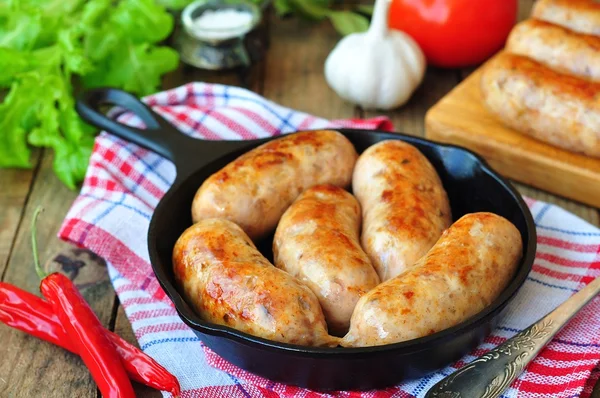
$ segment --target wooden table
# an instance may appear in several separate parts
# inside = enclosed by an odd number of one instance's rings
[[[83,293],[105,326],[132,342],[136,342],[130,326],[108,280],[102,261],[55,238],[61,222],[77,194],[63,186],[52,173],[52,152],[45,150],[34,152],[32,170],[0,170],[0,280],[14,284],[32,292],[37,292],[39,280],[33,269],[30,239],[30,223],[33,211],[40,204],[46,209],[38,224],[38,235],[41,259],[46,259],[51,267],[78,273],[75,282],[87,285]],[[181,69],[165,77],[164,88],[171,88],[189,81],[205,81],[244,86],[280,104],[326,118],[368,117],[375,115],[343,102],[326,84],[323,74],[324,60],[339,38],[328,23],[314,24],[292,19],[282,20],[270,15],[267,20],[267,33],[270,38],[270,47],[264,59],[245,73],[232,72],[220,73]],[[99,397],[95,384],[79,357],[0,324],[0,397]],[[444,70],[429,68],[423,84],[407,105],[396,111],[387,113],[398,131],[419,136],[424,135],[424,115],[427,110],[466,76],[472,70]],[[515,185],[525,195],[559,205],[596,225],[600,225],[598,210],[521,185]],[[139,396],[149,397],[160,396],[158,392],[136,385]],[[528,16],[533,0],[521,0],[520,16]]]

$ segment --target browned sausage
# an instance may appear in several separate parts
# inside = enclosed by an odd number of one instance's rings
[[[347,332],[353,310],[359,298],[379,283],[379,278],[369,259],[360,246],[359,237],[361,217],[359,204],[353,196],[341,188],[331,185],[320,185],[309,189],[300,195],[282,217],[276,230],[273,247],[275,265],[297,277],[313,291],[319,300],[330,330],[333,334],[342,335]]]
[[[323,346],[336,345],[339,339],[328,335],[326,323],[317,299],[311,290],[287,273],[273,266],[264,258],[241,228],[229,221],[222,219],[205,219],[188,228],[177,241],[173,253],[173,266],[175,278],[186,299],[205,321],[228,326],[265,339],[294,344]]]
[[[514,27],[507,41],[506,50],[512,53],[530,57],[562,73],[570,73],[577,76],[598,81],[600,77],[600,37],[573,32],[563,27],[539,20],[530,19],[522,22]]]
[[[484,66],[481,81],[481,89],[487,108],[508,126],[543,141],[571,151],[579,152],[600,158],[600,84],[557,72],[529,58],[503,52]]]
[[[211,176],[201,185],[194,198],[192,205],[192,217],[194,222],[207,218],[224,218],[236,223],[255,241],[274,230],[282,214],[302,191],[314,185],[328,183],[342,187],[349,186],[357,154],[351,142],[343,135],[335,131],[317,131],[293,134],[264,144],[246,153]]]
[[[382,282],[403,272],[410,267],[432,247],[443,232],[451,223],[451,212],[447,196],[437,173],[425,156],[414,146],[398,140],[387,140],[369,147],[358,159],[353,176],[353,191],[362,206],[363,220],[363,227],[361,239],[363,248],[370,258]]]
[[[522,253],[521,235],[514,225],[504,218],[490,213],[472,213],[464,216],[452,225],[429,252],[410,269],[403,274],[380,285],[365,295],[359,300],[352,317],[350,331],[341,342],[343,346],[359,347],[390,344],[422,337],[452,327],[483,310],[503,291],[513,276]]]
[[[586,34],[590,34],[600,36],[600,3],[595,0],[538,0],[535,5],[532,12],[532,17],[554,23],[568,28],[574,31]]]

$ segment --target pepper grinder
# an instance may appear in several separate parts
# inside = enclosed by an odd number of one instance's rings
[[[183,62],[198,68],[213,70],[230,69],[238,67],[248,67],[252,61],[244,44],[244,36],[256,27],[260,21],[262,12],[259,7],[243,0],[201,0],[189,4],[183,11],[181,15],[182,28],[175,42],[176,47],[179,52]]]

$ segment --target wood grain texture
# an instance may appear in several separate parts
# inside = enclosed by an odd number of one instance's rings
[[[426,137],[438,141],[452,143],[466,147],[483,156],[500,173],[510,178],[559,195],[591,205],[600,206],[600,160],[569,152],[534,139],[504,126],[497,118],[485,109],[479,86],[480,69],[471,75],[427,112],[426,119]]]
[[[328,87],[324,75],[324,64],[327,56],[340,38],[327,20],[317,24],[304,21],[298,18],[280,19],[273,14],[270,27],[271,45],[265,61],[265,76],[263,93],[265,97],[282,105],[328,119],[335,119],[352,117],[356,115],[356,108],[352,105],[345,102]]]
[[[407,104],[393,111],[384,113],[387,116],[391,119],[395,129],[395,131],[417,136],[423,137],[425,133],[424,117],[427,110],[441,98],[454,88],[459,80],[459,76],[456,70],[442,69],[429,67],[427,71],[423,82],[413,95]],[[380,115],[383,113],[377,111],[373,112],[365,112],[363,116],[370,117]]]
[[[23,215],[23,209],[27,199],[39,164],[41,151],[35,151],[31,161],[35,168],[30,170],[18,169],[6,169],[0,170],[0,280],[10,255],[14,242],[15,236]]]
[[[0,383],[0,397],[95,397],[97,388],[85,366],[77,356],[0,324],[0,378],[5,381]],[[3,280],[39,295],[39,280],[34,270],[30,240],[30,226],[33,210],[39,205],[43,205],[45,210],[40,216],[38,224],[38,243],[41,260],[55,258],[58,253],[66,257],[73,257],[72,246],[56,239],[56,233],[69,207],[76,196],[76,192],[70,191],[52,174],[52,156],[45,151],[42,159],[39,172],[31,190],[30,196],[24,211],[23,221],[18,230],[12,254],[6,268]],[[75,282],[96,280],[82,291],[84,296],[105,326],[109,326],[115,297],[107,276],[105,268],[98,271],[97,267],[101,267],[102,261],[80,252],[80,261],[90,266],[81,267]],[[94,270],[93,276],[83,270]],[[71,269],[78,268],[71,263]]]

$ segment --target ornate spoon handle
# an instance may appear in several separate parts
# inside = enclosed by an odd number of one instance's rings
[[[596,279],[572,296],[553,311],[499,346],[443,379],[431,388],[424,397],[428,398],[490,398],[499,397],[506,388],[518,377],[525,367],[579,310],[600,292],[600,277]]]

